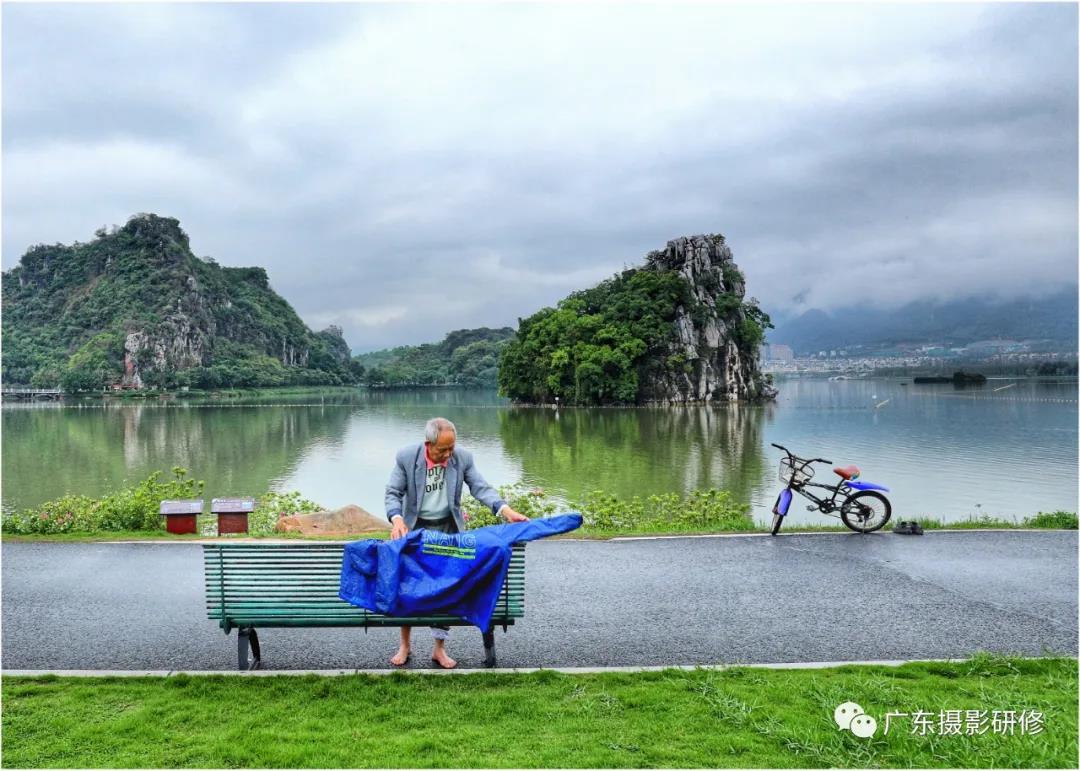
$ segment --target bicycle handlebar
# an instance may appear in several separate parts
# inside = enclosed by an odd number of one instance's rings
[[[775,443],[770,443],[772,446],[782,450],[790,457],[798,459],[793,453],[785,447]],[[806,463],[811,463],[820,462],[828,464],[832,464],[832,461],[822,458],[816,458],[812,459],[807,459],[803,461]]]

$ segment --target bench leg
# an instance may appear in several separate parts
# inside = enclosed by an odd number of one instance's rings
[[[252,627],[238,628],[238,666],[241,671],[258,669],[261,664],[261,652],[256,630]],[[249,660],[249,647],[251,655]]]
[[[496,666],[495,641],[494,627],[490,627],[489,630],[483,633],[483,641],[485,652],[484,666],[490,668]]]

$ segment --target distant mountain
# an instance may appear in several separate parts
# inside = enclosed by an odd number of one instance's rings
[[[398,386],[446,384],[495,388],[499,357],[508,340],[515,335],[513,328],[508,327],[495,329],[483,327],[451,331],[441,342],[393,348],[357,355],[352,360],[354,368],[364,371],[363,382],[376,386]]]
[[[141,213],[111,232],[101,229],[90,243],[36,245],[23,255],[18,266],[3,274],[3,378],[6,384],[62,385],[69,390],[98,390],[112,385],[170,387],[268,386],[298,384],[343,384],[356,380],[348,346],[336,326],[317,333],[309,329],[286,301],[272,290],[262,267],[229,268],[191,254],[188,237],[176,219]]]
[[[990,339],[1043,340],[1065,349],[1077,347],[1078,289],[1073,286],[1039,299],[998,301],[982,298],[969,298],[944,302],[918,301],[893,310],[884,310],[865,304],[828,312],[814,309],[780,323],[766,335],[769,343],[790,345],[797,354],[858,346],[869,347],[885,347],[905,343],[941,343],[947,346],[959,346]]]

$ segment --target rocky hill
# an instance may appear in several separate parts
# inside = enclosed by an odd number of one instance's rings
[[[520,402],[587,404],[682,403],[769,400],[777,393],[758,369],[757,352],[770,321],[754,300],[745,301],[745,282],[722,235],[700,235],[670,240],[665,249],[648,253],[643,267],[626,270],[595,287],[571,294],[554,308],[546,308],[521,322],[517,335],[506,347],[500,362],[499,383],[502,393]]]
[[[94,241],[70,245],[37,245],[26,252],[17,266],[3,275],[3,377],[6,384],[62,385],[69,390],[95,390],[115,385],[130,387],[171,387],[270,386],[294,384],[340,384],[357,380],[348,346],[335,326],[316,334],[303,323],[289,304],[272,290],[263,268],[228,268],[192,255],[188,238],[176,219],[141,213],[111,232],[99,230]]]

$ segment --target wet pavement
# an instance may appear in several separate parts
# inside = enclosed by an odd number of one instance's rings
[[[496,637],[499,667],[725,664],[965,657],[978,650],[1035,655],[1050,653],[1077,655],[1077,531],[929,531],[923,536],[829,534],[599,541],[549,540],[530,543],[526,550],[526,617]],[[2,667],[6,669],[228,670],[236,668],[236,632],[226,636],[204,610],[202,551],[197,544],[2,543]],[[260,629],[264,669],[344,669],[385,667],[397,644],[397,629]],[[482,665],[480,631],[454,627],[448,649],[464,668]],[[411,668],[428,667],[431,642],[427,629],[416,629]]]

